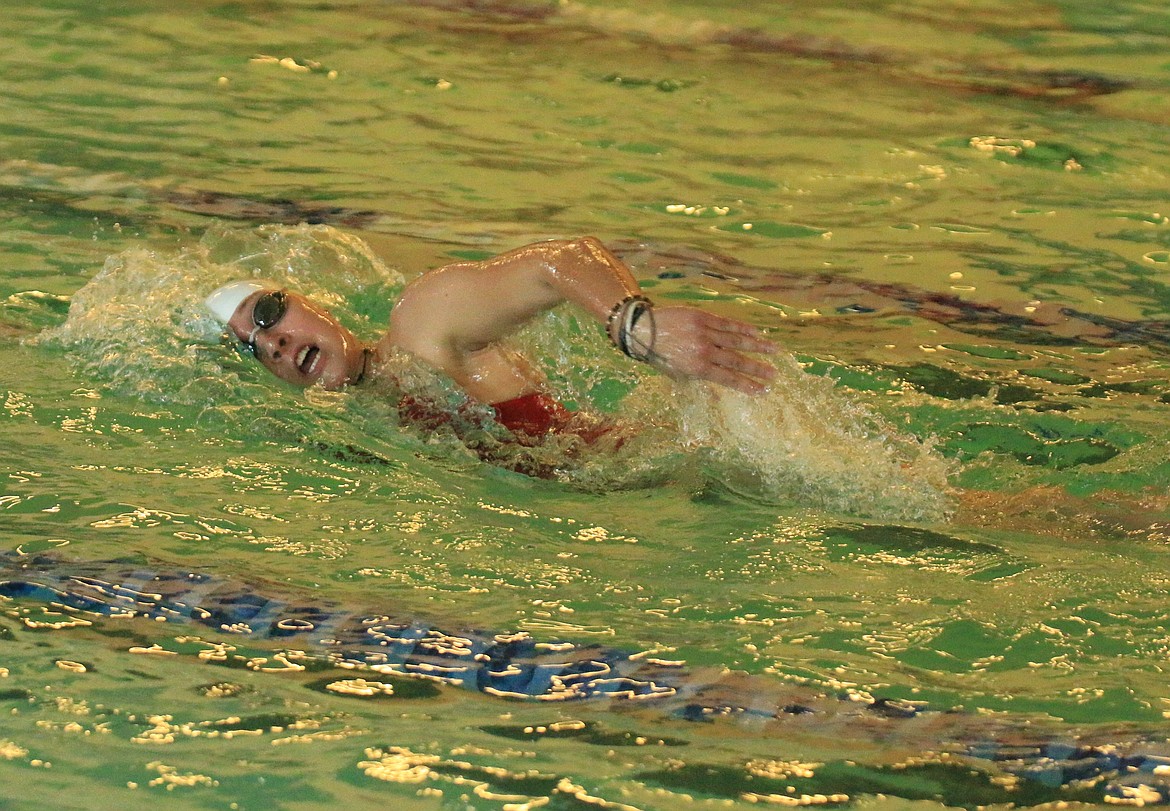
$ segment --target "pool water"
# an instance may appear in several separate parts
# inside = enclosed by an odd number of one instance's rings
[[[874,810],[1170,804],[1170,607],[1170,206],[1169,10],[1148,2],[878,3],[493,2],[97,4],[57,0],[6,5],[0,212],[3,486],[0,492],[0,809],[115,808],[669,809],[807,805]],[[401,423],[392,404],[404,389],[457,405],[449,383],[400,358],[395,390],[293,391],[266,377],[202,313],[201,296],[240,272],[278,277],[336,308],[360,334],[376,335],[401,284],[425,269],[542,239],[592,233],[614,247],[657,301],[686,302],[759,323],[781,346],[778,383],[760,399],[669,381],[625,361],[572,309],[557,310],[518,337],[570,404],[640,428],[612,454],[555,443],[521,453],[481,427],[428,433]]]

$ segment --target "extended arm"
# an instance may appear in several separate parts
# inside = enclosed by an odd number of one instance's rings
[[[605,325],[619,303],[641,292],[629,269],[596,239],[589,237],[532,244],[481,262],[460,262],[426,273],[409,284],[395,307],[387,340],[447,372],[474,397],[490,404],[538,389],[543,381],[523,360],[507,354],[497,342],[539,314],[563,302],[572,302]],[[672,376],[704,378],[746,392],[759,392],[775,372],[771,365],[743,353],[775,351],[773,345],[760,337],[755,327],[689,307],[657,307],[638,320],[631,336],[653,365]],[[611,322],[610,337],[617,338]]]

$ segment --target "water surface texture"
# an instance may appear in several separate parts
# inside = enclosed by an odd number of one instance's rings
[[[711,809],[805,805],[868,810],[1170,804],[1170,460],[1170,9],[1144,2],[667,3],[659,0],[115,3],[15,0],[0,25],[0,351],[0,442],[0,809],[80,808]],[[542,239],[584,234],[612,244],[657,301],[686,302],[760,323],[781,346],[778,383],[758,400],[665,380],[626,361],[571,309],[557,310],[519,336],[568,403],[641,428],[613,454],[557,443],[518,451],[489,428],[429,433],[398,421],[394,391],[295,392],[268,378],[201,311],[202,295],[239,274],[277,277],[337,309],[360,334],[377,335],[402,284],[425,269]],[[400,358],[400,389],[460,405],[449,383]]]

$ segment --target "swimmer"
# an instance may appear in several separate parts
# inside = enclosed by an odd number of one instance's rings
[[[205,299],[208,307],[273,375],[298,387],[319,386],[332,390],[360,384],[383,375],[383,359],[402,350],[449,376],[472,400],[492,406],[499,422],[514,432],[535,436],[554,430],[572,414],[550,396],[546,378],[526,357],[501,345],[502,340],[542,313],[566,301],[575,304],[604,326],[613,344],[631,359],[647,363],[675,379],[704,379],[749,394],[760,394],[777,372],[773,365],[754,355],[775,353],[776,349],[754,326],[687,306],[656,306],[644,296],[628,267],[594,237],[534,243],[483,261],[458,262],[424,273],[406,286],[393,308],[388,331],[377,341],[366,345],[325,310],[299,293],[259,280],[238,281],[222,286]]]

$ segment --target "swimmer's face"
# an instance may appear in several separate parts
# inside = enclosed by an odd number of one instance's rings
[[[360,376],[364,359],[360,342],[328,312],[299,294],[291,291],[257,291],[244,300],[227,324],[239,339],[251,348],[262,365],[279,378],[300,387],[318,384],[327,389],[338,389]]]

